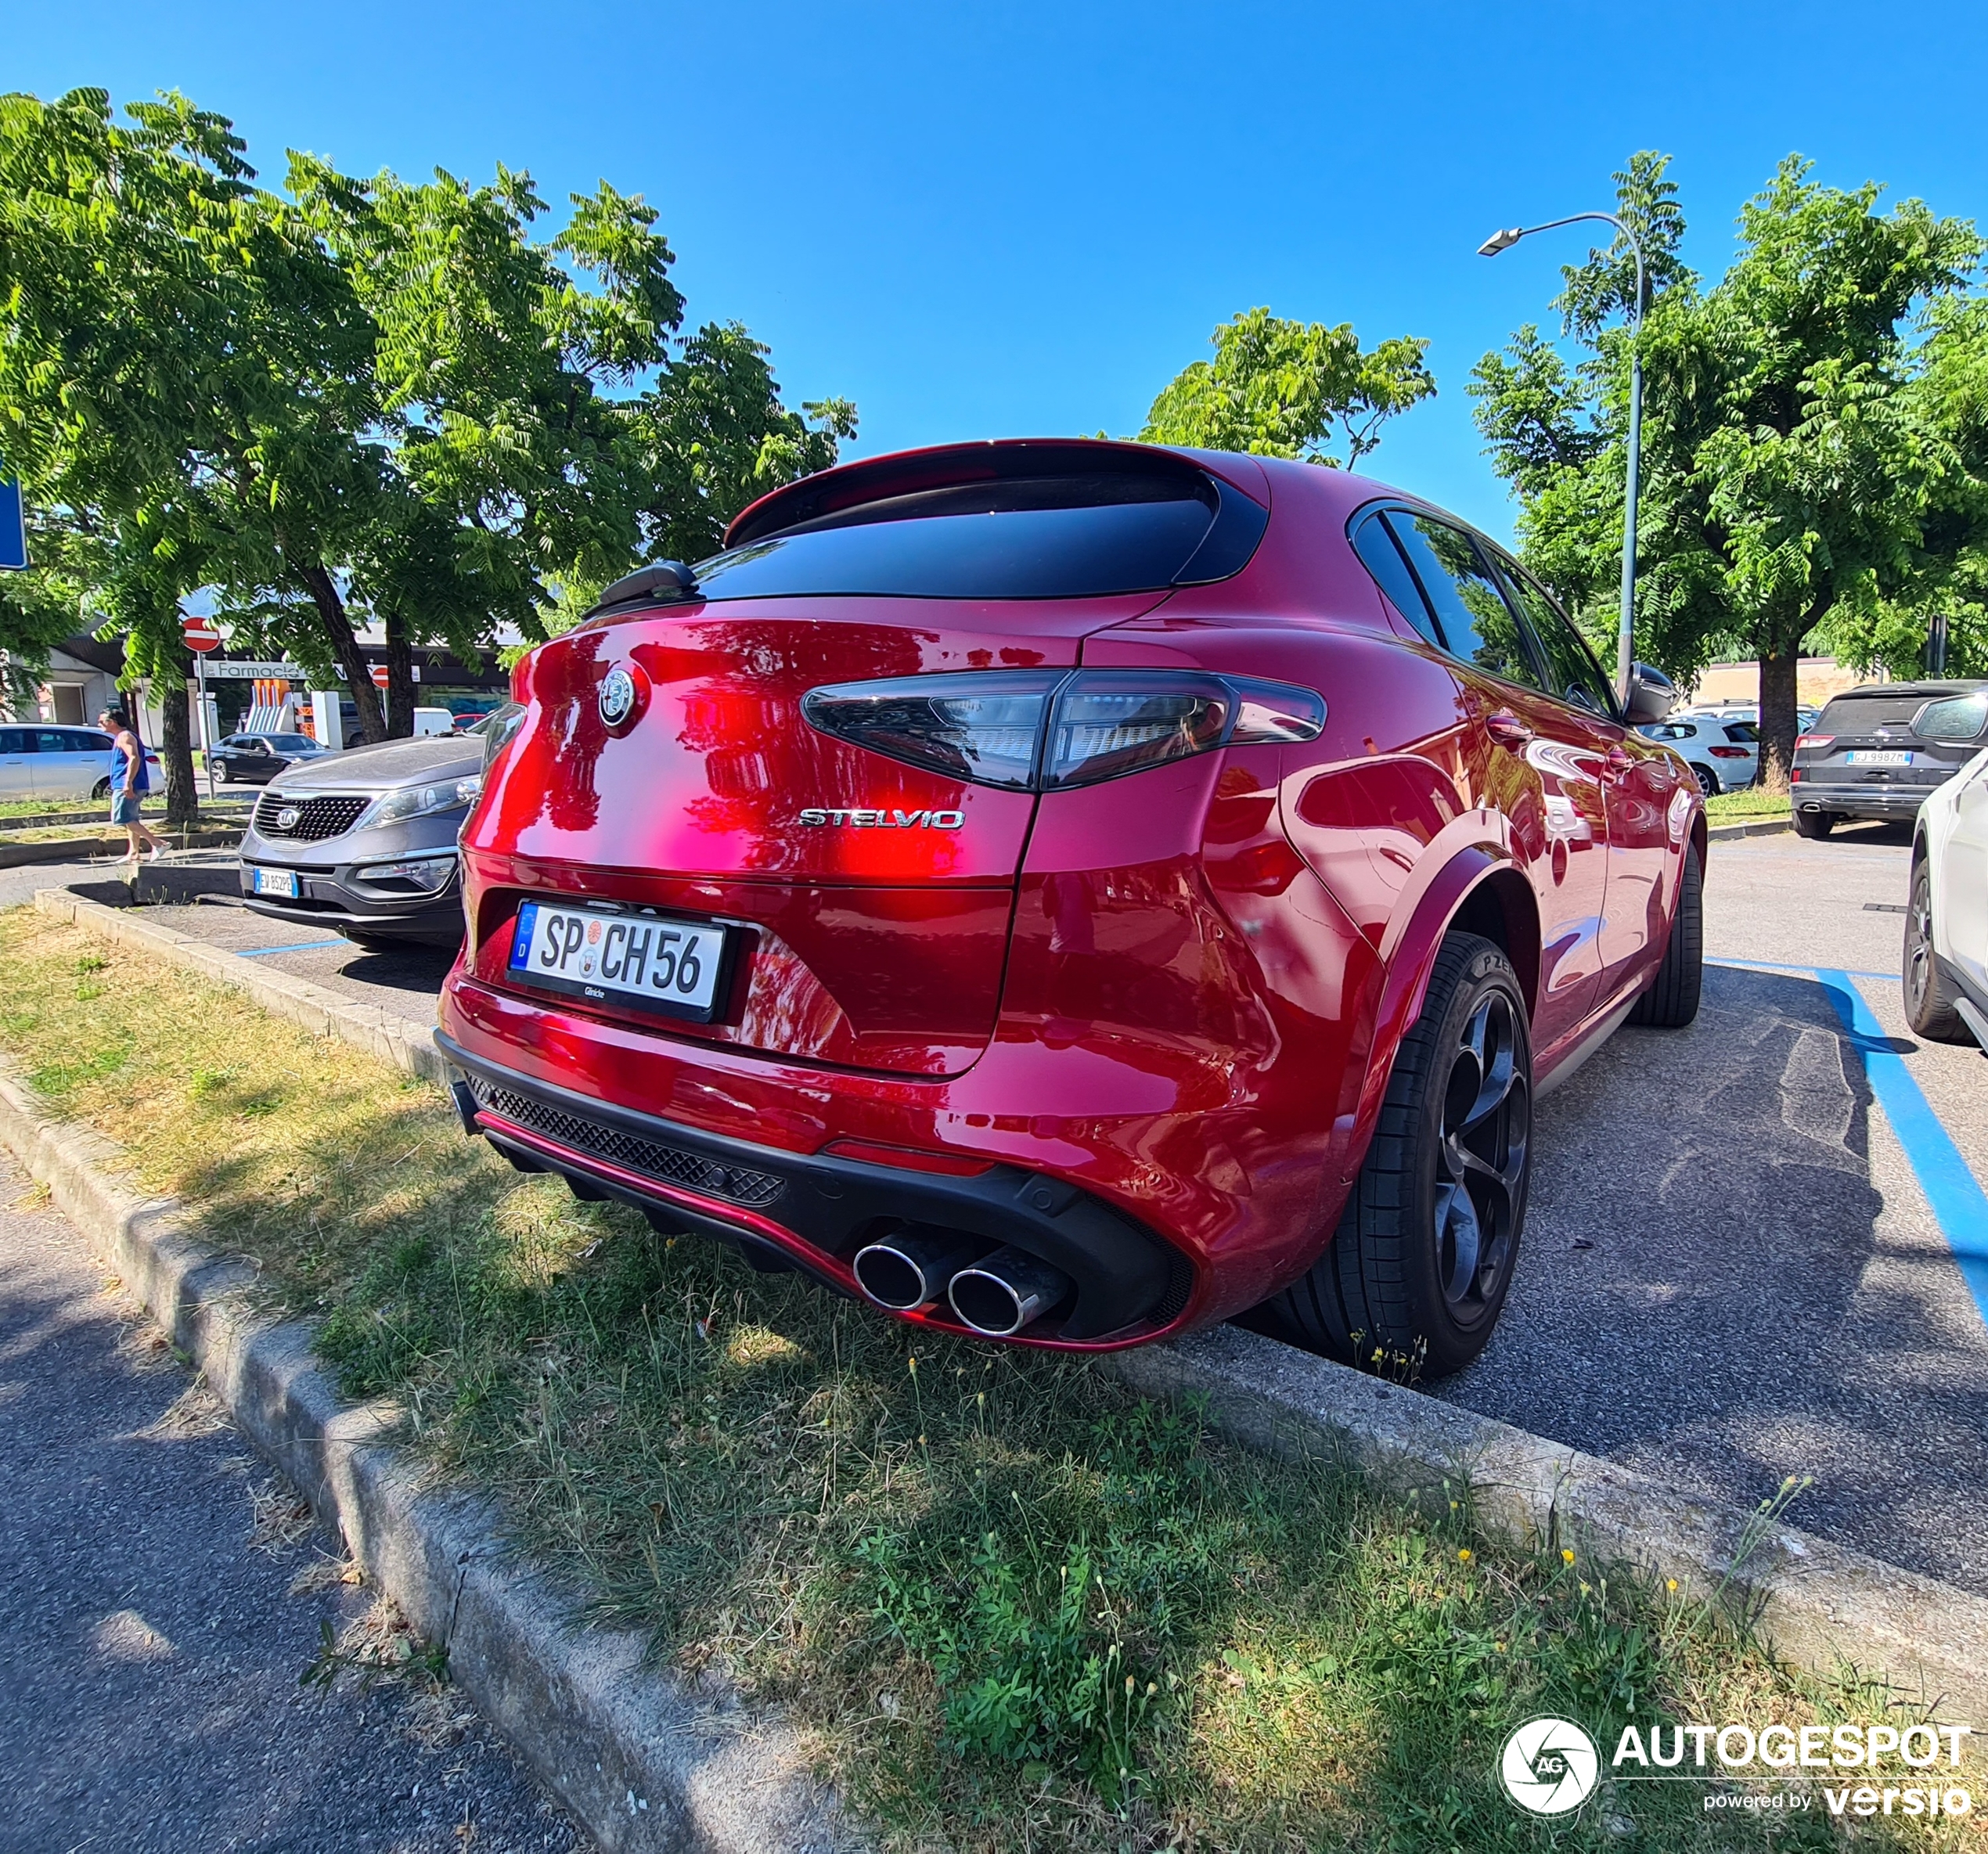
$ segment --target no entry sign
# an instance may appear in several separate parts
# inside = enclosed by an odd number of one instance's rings
[[[187,617],[182,622],[182,639],[187,646],[194,652],[203,654],[218,649],[222,643],[221,635],[211,621],[203,617]]]
[[[390,679],[390,671],[386,664],[376,664],[371,667],[370,679],[376,686],[383,689],[387,687]]]

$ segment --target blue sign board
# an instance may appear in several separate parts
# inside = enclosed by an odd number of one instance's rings
[[[28,565],[22,495],[17,480],[0,481],[0,570],[21,570]]]

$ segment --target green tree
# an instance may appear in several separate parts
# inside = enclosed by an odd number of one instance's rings
[[[545,210],[528,175],[500,168],[493,182],[355,181],[312,157],[293,156],[286,195],[260,188],[229,122],[175,95],[113,117],[105,92],[84,89],[56,100],[0,98],[0,452],[22,475],[47,567],[0,602],[0,648],[29,663],[52,641],[64,604],[129,631],[134,671],[172,677],[182,599],[211,585],[234,627],[348,686],[368,740],[411,731],[415,649],[443,641],[470,659],[509,628],[535,639],[560,602],[661,551],[708,545],[744,501],[834,459],[855,416],[845,401],[791,412],[781,405],[763,347],[733,324],[676,340],[683,307],[650,209],[603,182],[549,238],[535,230]],[[356,635],[364,621],[378,620],[387,635],[388,697],[378,701]],[[191,801],[190,758],[167,741],[169,785]]]
[[[1381,426],[1437,390],[1424,359],[1426,340],[1395,337],[1363,351],[1349,322],[1332,327],[1275,318],[1266,308],[1245,311],[1213,332],[1214,360],[1193,362],[1154,400],[1140,440],[1353,466],[1378,445]],[[1344,458],[1330,453],[1335,439],[1344,443]]]
[[[1738,253],[1721,282],[1708,290],[1675,262],[1647,312],[1643,341],[1645,402],[1636,621],[1640,653],[1683,678],[1721,652],[1743,649],[1760,662],[1763,779],[1783,782],[1792,755],[1798,657],[1816,642],[1842,640],[1868,657],[1874,636],[1923,603],[1951,569],[1952,544],[1936,532],[1942,500],[1957,504],[1960,458],[1937,413],[1912,329],[1914,310],[1962,290],[1982,249],[1972,227],[1910,200],[1882,213],[1875,185],[1846,191],[1820,185],[1793,156],[1740,214]],[[1528,558],[1591,622],[1600,620],[1619,561],[1628,362],[1626,333],[1601,328],[1600,315],[1621,302],[1619,252],[1608,252],[1571,272],[1558,307],[1587,356],[1570,370],[1531,327],[1474,372],[1478,423],[1521,502],[1520,530]],[[1659,232],[1670,259],[1683,225],[1657,157],[1643,155],[1618,180],[1623,216]]]

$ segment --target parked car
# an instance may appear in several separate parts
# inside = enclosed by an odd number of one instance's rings
[[[1903,961],[1906,1014],[1914,1032],[1936,1041],[1961,1042],[1972,1037],[1988,1051],[1988,749],[1983,750],[1924,801],[1915,822]],[[1932,732],[1957,733],[1972,719],[1978,738],[1988,733],[1988,690],[1943,699],[1966,711],[1925,718]]]
[[[112,737],[99,729],[68,725],[0,725],[0,799],[103,800],[109,796]],[[163,770],[157,753],[144,749],[152,792],[163,790]]]
[[[241,733],[226,736],[211,750],[211,756],[216,780],[221,783],[243,783],[266,784],[293,766],[322,757],[326,750],[308,736],[299,733]]]
[[[1794,828],[1803,837],[1826,838],[1838,823],[1849,819],[1911,820],[1925,800],[1974,756],[1983,738],[1983,719],[1970,698],[1988,686],[1988,682],[1962,679],[1867,685],[1831,699],[1812,731],[1798,737],[1791,778]]]
[[[258,799],[241,846],[241,886],[248,907],[275,919],[337,931],[359,945],[378,949],[409,941],[452,946],[462,938],[463,925],[456,863],[456,837],[479,787],[482,742],[444,736],[383,743],[319,757],[285,773]]]
[[[1744,789],[1752,785],[1758,775],[1758,729],[1752,721],[1731,718],[1723,715],[1694,713],[1667,718],[1662,722],[1646,725],[1637,730],[1646,737],[1667,743],[1686,761],[1706,797]]]
[[[1125,1346],[1246,1312],[1304,1345],[1454,1371],[1486,1344],[1512,1280],[1529,1181],[1532,1097],[1624,1021],[1683,1024],[1698,1002],[1703,797],[1681,759],[1630,725],[1661,718],[1674,691],[1639,670],[1630,715],[1556,602],[1500,548],[1435,508],[1347,473],[1265,459],[1094,441],[1016,441],[871,459],[800,480],[751,506],[702,565],[659,563],[611,585],[589,620],[523,659],[463,840],[469,937],[442,994],[440,1033],[466,1122],[521,1165],[639,1205],[661,1229],[706,1231],[924,1326],[1071,1349]]]

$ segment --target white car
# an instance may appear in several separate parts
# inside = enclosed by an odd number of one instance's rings
[[[1969,1034],[1988,1050],[1988,750],[1983,750],[1929,796],[1918,812],[1914,830],[1902,973],[1906,1013],[1914,1031],[1938,1042],[1965,1042]],[[1988,689],[1954,700],[1979,709],[1979,731],[1988,735]]]
[[[95,728],[31,724],[0,725],[0,799],[91,800],[105,798],[110,790],[111,736]],[[163,791],[164,774],[157,753],[145,750],[151,790]]]
[[[1638,731],[1646,737],[1664,743],[1685,759],[1708,797],[1752,785],[1758,772],[1758,729],[1755,722],[1720,714],[1687,713],[1639,727]]]

